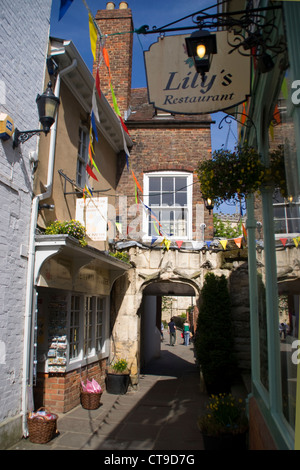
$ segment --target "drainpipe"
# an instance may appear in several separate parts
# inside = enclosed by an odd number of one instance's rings
[[[26,289],[24,336],[23,365],[22,392],[22,416],[23,436],[28,438],[27,417],[27,412],[29,408],[29,402],[32,398],[33,391],[32,388],[32,379],[33,375],[32,364],[32,358],[35,318],[33,314],[35,286],[34,272],[35,266],[35,232],[37,224],[39,202],[50,197],[52,193],[54,168],[57,124],[57,118],[50,130],[50,143],[48,165],[48,172],[46,190],[45,192],[37,195],[33,198],[31,213],[28,256],[28,265]],[[55,86],[54,95],[59,97],[60,91],[61,77],[74,69],[77,65],[77,61],[73,60],[72,64],[63,70],[58,74]]]

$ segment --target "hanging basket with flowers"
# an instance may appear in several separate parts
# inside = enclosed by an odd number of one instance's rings
[[[218,150],[214,152],[211,160],[200,162],[197,169],[197,173],[203,198],[206,199],[213,199],[217,206],[226,201],[232,200],[237,202],[258,191],[263,187],[270,187],[279,188],[285,198],[287,193],[286,186],[283,147],[279,145],[278,149],[271,151],[269,155],[270,159],[270,163],[268,167],[263,164],[257,150],[247,145],[237,147],[234,151],[226,150]]]

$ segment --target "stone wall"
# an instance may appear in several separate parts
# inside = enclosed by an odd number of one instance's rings
[[[140,347],[141,341],[140,322],[143,314],[142,301],[144,294],[150,286],[152,295],[176,295],[176,291],[189,292],[192,288],[194,296],[194,303],[197,309],[201,301],[201,291],[206,273],[211,271],[219,276],[223,274],[228,279],[232,304],[232,311],[235,333],[236,347],[240,368],[243,372],[249,372],[251,366],[250,353],[250,325],[247,250],[236,250],[225,252],[221,251],[213,253],[197,251],[183,251],[172,249],[168,251],[135,247],[128,250],[133,268],[116,282],[113,289],[112,297],[114,317],[111,325],[113,354],[120,357],[126,357],[131,367],[133,380],[137,382],[140,369]]]

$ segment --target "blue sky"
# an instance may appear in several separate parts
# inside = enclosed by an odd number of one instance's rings
[[[134,27],[136,30],[146,23],[152,30],[153,26],[160,27],[187,16],[208,7],[212,6],[216,3],[211,0],[152,0],[148,1],[140,0],[128,0],[127,2],[132,11]],[[92,70],[93,57],[91,51],[90,44],[88,20],[88,12],[84,4],[83,0],[74,0],[62,19],[58,22],[60,4],[60,0],[53,0],[50,24],[50,34],[55,37],[72,40],[88,67]],[[146,78],[143,52],[148,49],[151,44],[157,41],[157,34],[140,35],[134,34],[133,57],[133,65],[132,88],[146,87]],[[225,144],[229,148],[233,148],[236,142],[236,124],[233,122],[230,128],[226,123],[221,130],[217,128],[220,120],[225,115],[222,113],[216,113],[211,115],[216,124],[212,125],[212,150],[222,148]],[[106,8],[107,0],[85,0],[93,15],[95,15],[98,10]],[[224,204],[221,208],[222,212],[226,212],[230,213],[236,209]],[[181,22],[178,26],[187,26],[193,23],[188,19]],[[114,0],[117,9],[119,6],[120,0]]]

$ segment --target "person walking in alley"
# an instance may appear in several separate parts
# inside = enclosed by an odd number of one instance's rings
[[[189,323],[186,319],[183,325],[184,342],[184,345],[188,346],[189,345],[190,335],[190,328]]]
[[[173,317],[172,317],[170,322],[168,324],[168,329],[170,337],[170,346],[174,346],[176,341],[176,328]]]

